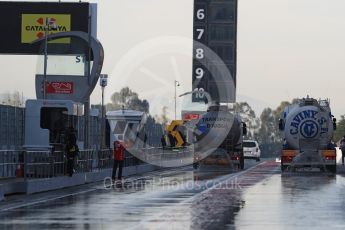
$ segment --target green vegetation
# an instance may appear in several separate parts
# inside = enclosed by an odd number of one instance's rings
[[[339,142],[341,138],[345,135],[345,115],[342,115],[340,119],[337,123],[337,128],[334,134],[333,140],[335,143]]]
[[[138,93],[137,93],[133,91],[128,87],[124,87],[118,92],[113,93],[111,97],[111,103],[108,103],[106,106],[107,111],[114,110],[125,109],[129,109],[146,112],[148,113],[149,111],[149,103],[148,101],[144,99],[144,100],[139,99]]]

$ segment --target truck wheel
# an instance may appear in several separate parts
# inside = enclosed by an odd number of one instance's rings
[[[259,156],[257,159],[256,157],[256,162],[259,162],[260,160]]]
[[[199,164],[197,163],[193,163],[193,169],[198,169]]]
[[[337,170],[336,165],[332,165],[334,166],[326,166],[326,168],[329,172],[334,173],[336,173]]]
[[[331,173],[332,171],[332,173],[336,173],[337,171],[337,166],[335,165],[333,166],[332,167]]]
[[[281,163],[281,164],[281,171],[284,172],[287,170],[288,166],[282,164],[284,163]]]

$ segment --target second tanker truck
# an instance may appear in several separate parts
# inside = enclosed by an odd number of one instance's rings
[[[286,107],[279,122],[279,128],[283,134],[284,142],[281,154],[281,170],[284,171],[289,170],[294,171],[300,168],[319,168],[321,172],[327,170],[334,173],[336,172],[336,152],[335,147],[332,143],[332,139],[334,131],[336,128],[336,119],[332,117],[330,106],[328,100],[317,100],[308,97],[302,99],[297,103]]]
[[[195,151],[195,158],[194,168],[197,168],[198,165],[202,166],[211,165],[219,167],[223,165],[225,169],[230,169],[235,168],[244,169],[243,142],[243,136],[247,134],[246,124],[241,119],[239,115],[229,110],[228,106],[216,105],[209,106],[207,113],[201,116],[196,126],[198,128],[195,132],[196,136]]]

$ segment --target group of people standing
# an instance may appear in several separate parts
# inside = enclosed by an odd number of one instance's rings
[[[75,160],[78,155],[79,151],[79,149],[77,143],[76,134],[73,128],[71,128],[68,133],[66,140],[66,145],[65,150],[67,161],[67,166],[66,171],[68,176],[72,177],[74,170]],[[113,165],[112,178],[114,182],[116,179],[116,172],[118,168],[117,180],[122,180],[122,172],[124,164],[125,145],[120,136],[120,139],[115,141],[114,142],[114,146],[113,155],[114,161]]]
[[[75,160],[78,155],[79,151],[79,149],[77,143],[76,130],[72,127],[71,127],[67,130],[66,135],[66,137],[65,152],[67,160],[66,174],[71,177],[73,176],[74,170]],[[118,140],[114,141],[113,157],[114,161],[113,165],[112,178],[114,182],[116,179],[116,172],[118,168],[117,180],[121,181],[122,179],[122,172],[124,164],[125,144],[122,137],[121,134],[118,138]]]

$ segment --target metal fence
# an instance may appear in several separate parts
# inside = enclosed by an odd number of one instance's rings
[[[16,107],[4,105],[0,105],[0,149],[16,149],[16,146],[22,146],[24,138],[24,119],[25,109],[20,107]]]
[[[194,158],[194,149],[192,148],[187,147],[175,148],[164,148],[158,147],[160,148],[147,148],[143,150],[142,150],[144,154],[144,158],[142,158],[145,162],[149,162],[156,165],[160,166],[179,165],[176,161],[179,161],[181,165],[186,164],[191,164]]]
[[[164,133],[163,134],[163,129],[164,129],[163,125],[156,122],[152,117],[148,117],[147,121],[144,127],[143,132],[146,134],[147,138],[147,145],[151,147],[160,147],[162,146],[161,142],[161,138]]]
[[[90,116],[89,119],[89,144],[90,148],[97,149],[101,148],[100,147],[101,124],[101,118],[94,116]],[[77,128],[78,130],[78,140],[80,141],[84,141],[85,123],[85,116],[81,117],[80,117]]]
[[[25,108],[5,105],[0,105],[0,149],[6,150],[11,149],[20,149],[24,144],[25,111]],[[146,135],[147,139],[147,144],[152,147],[160,147],[161,145],[160,140],[163,134],[163,126],[155,121],[151,116],[149,116],[145,125],[143,131]],[[89,121],[89,148],[96,149],[100,149],[101,122],[101,118],[97,116],[90,116]],[[85,117],[81,117],[78,121],[78,141],[84,141]]]
[[[19,157],[21,154],[21,152],[19,151],[5,150],[0,150],[0,178],[7,178],[16,177],[16,172],[19,166]]]
[[[63,152],[35,151],[14,151],[0,151],[0,179],[13,178],[17,177],[26,179],[29,178],[48,178],[66,175],[67,158]],[[110,150],[103,150],[99,151],[95,150],[81,150],[76,158],[75,167],[75,173],[83,173],[97,171],[101,171],[107,169],[112,168],[113,164],[113,152]],[[138,165],[144,163],[128,153],[125,154],[124,165],[125,167]]]
[[[54,151],[55,152],[45,151],[0,151],[0,179],[9,178],[22,178],[26,179],[41,178],[48,178],[60,176],[65,176],[67,169],[67,160],[64,152]],[[130,152],[125,151],[124,158],[124,167],[135,166],[148,163],[162,167],[193,163],[194,155],[193,148],[188,147],[180,148],[176,148],[146,147],[148,148],[134,149],[130,149]],[[75,160],[75,173],[99,172],[106,169],[111,169],[113,166],[113,152],[110,148],[105,150],[81,150]]]

